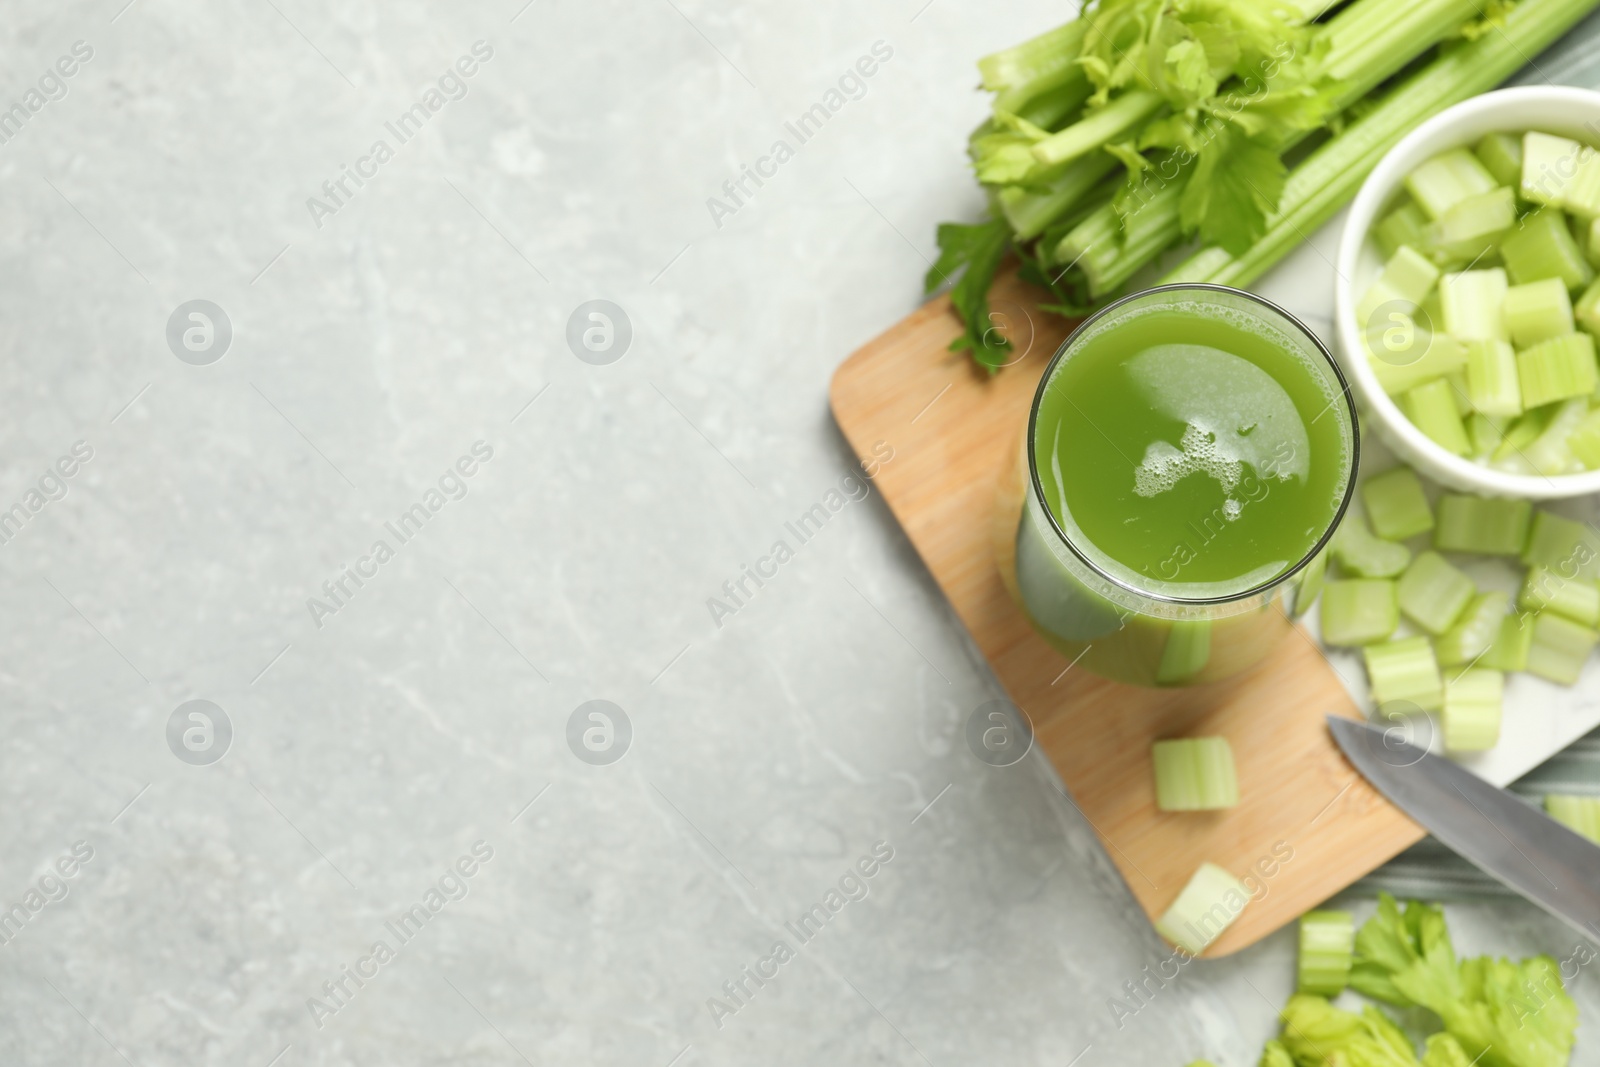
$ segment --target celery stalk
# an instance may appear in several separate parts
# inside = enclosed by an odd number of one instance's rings
[[[1569,686],[1576,683],[1589,654],[1600,640],[1600,632],[1555,614],[1542,613],[1535,617],[1527,658],[1527,670],[1548,680]]]
[[[1434,641],[1435,654],[1440,664],[1446,666],[1474,663],[1490,649],[1500,632],[1510,599],[1507,593],[1492,591],[1477,596],[1456,623]]]
[[[1445,332],[1462,341],[1509,339],[1503,313],[1503,308],[1509,286],[1506,273],[1501,267],[1445,274],[1440,281],[1439,288]]]
[[[1386,540],[1401,540],[1434,529],[1434,519],[1420,481],[1409,467],[1397,467],[1391,470],[1367,479],[1361,487],[1363,501],[1374,532]]]
[[[1447,493],[1440,496],[1433,546],[1440,551],[1519,557],[1527,543],[1532,511],[1532,504],[1526,500],[1481,497]]]
[[[1547,794],[1544,799],[1545,810],[1550,817],[1590,840],[1600,844],[1600,796],[1565,794]]]
[[[1239,803],[1239,791],[1232,750],[1226,738],[1212,736],[1156,741],[1151,750],[1157,809],[1168,812],[1229,809]]]
[[[1500,672],[1486,669],[1470,669],[1446,681],[1441,725],[1445,749],[1454,752],[1476,752],[1492,748],[1499,738],[1502,713],[1504,678]]]
[[[1506,671],[1521,671],[1526,669],[1533,630],[1533,616],[1518,613],[1504,616],[1500,621],[1498,632],[1488,649],[1478,660],[1478,665],[1485,668]]]
[[[1471,578],[1433,551],[1425,551],[1418,554],[1397,582],[1396,593],[1401,612],[1427,632],[1436,635],[1445,633],[1457,622],[1477,592]]]
[[[1109,142],[1118,140],[1167,104],[1160,94],[1147,89],[1131,89],[1096,110],[1089,112],[1077,122],[1039,142],[1032,149],[1034,157],[1044,165],[1060,164],[1084,155]]]
[[[1433,650],[1426,637],[1418,636],[1369,645],[1362,650],[1374,699],[1386,713],[1393,714],[1398,710],[1392,706],[1400,702],[1408,703],[1423,711],[1438,711],[1443,704],[1443,683]]]
[[[1514,349],[1509,342],[1501,340],[1474,340],[1466,342],[1468,396],[1475,410],[1488,415],[1514,416],[1523,412],[1520,383]],[[1485,451],[1480,446],[1475,451]]]
[[[1570,290],[1588,285],[1594,278],[1594,271],[1580,251],[1560,211],[1547,206],[1525,217],[1516,229],[1501,243],[1500,251],[1512,282],[1519,284],[1550,278],[1560,278]]]
[[[1521,349],[1573,332],[1575,328],[1573,306],[1565,284],[1560,278],[1548,278],[1543,280],[1511,286],[1504,295],[1504,318],[1506,327],[1516,348]]]
[[[1600,535],[1590,525],[1541,510],[1535,512],[1528,542],[1521,557],[1523,563],[1530,566],[1546,566],[1562,578],[1600,579]]]
[[[1449,380],[1438,379],[1413,389],[1405,394],[1402,406],[1409,420],[1428,437],[1453,454],[1463,456],[1471,453],[1471,444],[1467,436],[1455,398],[1455,388]]]
[[[1593,395],[1600,380],[1600,373],[1597,369],[1593,336],[1586,333],[1572,333],[1544,341],[1518,354],[1517,359],[1520,385],[1525,408],[1535,408],[1558,400]]]
[[[1546,567],[1536,566],[1529,570],[1518,597],[1518,607],[1528,611],[1553,612],[1581,625],[1592,628],[1600,626],[1600,585],[1584,580],[1563,578]]]
[[[1352,914],[1342,911],[1311,911],[1301,916],[1299,930],[1299,947],[1297,963],[1297,993],[1333,997],[1344,991],[1348,981],[1353,959],[1355,928]]]
[[[1251,892],[1235,876],[1215,864],[1204,863],[1193,874],[1174,902],[1155,925],[1158,933],[1191,955],[1197,955],[1233,922],[1251,897]]]
[[[1358,578],[1325,582],[1320,601],[1320,629],[1323,642],[1334,647],[1356,647],[1387,639],[1394,633],[1399,621],[1395,582],[1386,580]]]
[[[1506,132],[1494,132],[1483,137],[1474,148],[1474,153],[1499,185],[1516,187],[1520,185],[1523,163],[1522,140]]]

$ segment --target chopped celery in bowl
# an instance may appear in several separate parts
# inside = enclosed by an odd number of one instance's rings
[[[1600,313],[1600,92],[1544,85],[1481,94],[1438,114],[1398,143],[1369,176],[1350,210],[1337,255],[1336,328],[1341,366],[1375,430],[1400,458],[1434,481],[1478,496],[1545,500],[1600,492],[1600,367],[1596,354]]]

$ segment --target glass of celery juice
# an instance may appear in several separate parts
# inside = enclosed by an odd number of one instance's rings
[[[1320,588],[1324,550],[1352,494],[1359,451],[1354,401],[1331,355],[1310,331],[1275,305],[1242,291],[1209,284],[1159,286],[1122,299],[1085,321],[1058,350],[1038,386],[1015,472],[1004,487],[996,546],[1003,578],[1037,630],[1064,656],[1102,676],[1135,685],[1160,686],[1210,682],[1238,673],[1265,657]]]

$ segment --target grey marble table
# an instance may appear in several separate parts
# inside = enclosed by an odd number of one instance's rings
[[[366,0],[4,2],[0,140],[0,680],[5,728],[0,798],[0,1062],[10,1065],[769,1064],[1251,1064],[1292,981],[1290,936],[1185,973],[1119,1024],[1107,1001],[1166,954],[1044,762],[986,767],[961,740],[971,710],[998,694],[993,680],[876,495],[853,499],[850,457],[826,412],[825,385],[843,355],[916,306],[936,221],[981,210],[960,149],[983,108],[971,61],[1059,20],[1060,5],[932,0],[714,5],[698,0],[508,0],[459,6]],[[1518,902],[1453,908],[1463,949],[1517,953],[1566,947],[1563,928]],[[795,517],[843,485],[845,504],[760,587],[726,594]],[[1577,980],[1587,1028],[1600,1020],[1593,976]]]

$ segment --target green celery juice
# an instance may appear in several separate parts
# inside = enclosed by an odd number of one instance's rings
[[[1244,324],[1178,307],[1148,312],[1091,338],[1059,368],[1041,400],[1034,439],[1039,473],[1050,511],[1091,558],[1114,576],[1148,592],[1193,598],[1234,595],[1272,580],[1304,559],[1331,526],[1344,498],[1351,457],[1337,418],[1319,418],[1341,400],[1301,357]]]
[[[1234,291],[1188,288],[1146,293],[1087,322],[1057,359],[1037,395],[1029,443],[1034,483],[1015,543],[1017,591],[1037,628],[1064,652],[1090,652],[1089,669],[1137,684],[1177,684],[1226,676],[1259,659],[1276,634],[1286,633],[1288,612],[1275,588],[1315,555],[1342,514],[1353,480],[1357,449],[1353,413],[1343,382],[1322,349],[1295,321],[1263,302]],[[1278,617],[1225,625],[1228,615],[1272,614]]]

